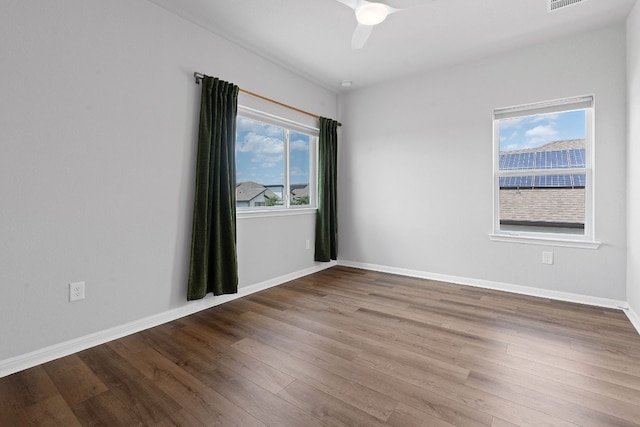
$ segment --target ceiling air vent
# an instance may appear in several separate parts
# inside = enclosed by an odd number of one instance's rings
[[[548,11],[551,12],[570,6],[586,1],[587,0],[548,0]]]

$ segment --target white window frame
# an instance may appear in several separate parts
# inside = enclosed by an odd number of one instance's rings
[[[243,207],[236,207],[237,217],[280,216],[315,213],[317,209],[317,173],[318,145],[319,129],[255,109],[239,105],[236,117],[241,117],[280,127],[285,130],[283,151],[284,173],[283,205],[275,206]],[[310,136],[310,143],[309,198],[309,205],[291,205],[290,184],[290,173],[289,156],[290,152],[289,135],[291,131],[302,133]]]
[[[576,97],[496,109],[493,113],[493,230],[489,237],[494,241],[596,249],[600,247],[600,242],[595,240],[594,199],[594,118],[595,103],[592,95]],[[499,170],[500,146],[500,130],[499,121],[502,119],[540,114],[578,110],[585,109],[585,168],[570,168],[571,174],[585,174],[585,214],[584,234],[557,233],[541,231],[523,231],[502,230],[500,223],[500,206],[499,202],[500,178],[505,176],[540,175],[567,175],[567,169],[503,170]]]

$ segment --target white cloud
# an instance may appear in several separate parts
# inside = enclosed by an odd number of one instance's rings
[[[241,141],[237,141],[236,146],[236,150],[240,152],[249,152],[257,154],[282,154],[284,146],[283,141],[272,137],[252,132],[248,132]]]
[[[516,117],[512,118],[509,118],[500,120],[500,128],[501,130],[511,128],[519,128],[522,124],[527,118],[528,117]]]
[[[525,132],[525,136],[527,139],[525,143],[527,147],[537,147],[551,142],[555,140],[559,133],[554,124],[550,124],[548,125],[541,125],[530,129]]]
[[[553,123],[558,119],[560,115],[557,113],[549,113],[547,114],[543,114],[532,116],[530,121],[533,123],[541,122],[546,121]]]
[[[296,139],[298,140],[294,140],[290,141],[290,149],[293,151],[309,151],[309,142],[308,140]]]
[[[517,143],[513,143],[515,144],[510,144],[505,146],[501,146],[501,151],[508,151],[517,150],[523,148]]]
[[[272,164],[272,165],[279,162],[281,163],[283,159],[283,155],[274,155],[260,154],[256,154],[251,158],[251,162],[253,163]]]
[[[303,177],[308,179],[308,171],[305,171],[301,169],[298,167],[291,167],[290,174],[293,177]]]
[[[538,138],[550,137],[557,136],[558,132],[553,125],[541,125],[530,129],[525,132],[525,137]]]
[[[236,124],[236,132],[240,134],[245,133],[254,133],[274,137],[282,139],[283,132],[282,128],[257,121],[240,117],[238,117]]]

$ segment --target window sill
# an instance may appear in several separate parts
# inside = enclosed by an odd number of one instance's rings
[[[544,245],[551,246],[590,249],[599,249],[601,242],[590,240],[584,240],[559,237],[539,236],[519,234],[490,234],[489,237],[492,241],[528,244]]]
[[[315,215],[317,211],[317,208],[308,207],[306,208],[281,208],[265,209],[237,210],[236,215],[237,219],[259,218],[266,217],[282,217],[287,216],[310,215]]]

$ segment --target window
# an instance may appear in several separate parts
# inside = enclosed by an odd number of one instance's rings
[[[559,242],[593,242],[592,173],[592,144],[593,100],[590,96],[494,110],[494,237],[511,237],[528,239],[555,240]]]
[[[317,129],[311,128],[246,108],[240,108],[237,119],[236,142],[236,205],[241,210],[276,210],[316,207],[316,165]]]

